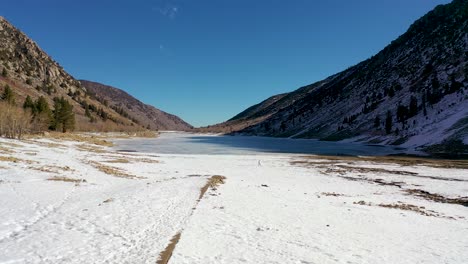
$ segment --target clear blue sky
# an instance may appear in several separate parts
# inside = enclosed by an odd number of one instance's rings
[[[447,0],[198,0],[1,0],[0,14],[36,41],[42,48],[76,78],[95,81],[121,88],[143,101],[168,112],[176,114],[195,126],[206,125],[227,120],[247,107],[275,94],[291,91],[329,76],[372,56],[394,39],[406,31],[412,22],[439,4],[446,4]]]

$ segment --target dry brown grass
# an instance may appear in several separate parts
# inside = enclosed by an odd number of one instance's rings
[[[448,217],[441,214],[432,210],[428,210],[423,206],[418,206],[410,204],[407,204],[399,201],[398,203],[388,204],[379,203],[381,204],[375,204],[375,206],[392,209],[397,209],[405,211],[411,211],[419,214],[424,216],[439,217],[443,218],[454,219],[453,217]],[[356,202],[354,202],[354,204],[367,206],[373,206],[374,204],[367,202],[360,200],[362,201]]]
[[[149,138],[155,138],[159,136],[159,133],[156,131],[146,130],[148,131],[142,131],[130,132],[126,132],[126,135],[129,137]]]
[[[141,163],[160,163],[158,162],[160,161],[146,158],[128,158],[124,157],[126,158],[118,158],[111,160],[107,160],[103,162],[110,163],[131,163],[135,162],[136,163],[140,162]]]
[[[201,200],[208,189],[209,188],[213,189],[211,190],[216,190],[216,188],[220,185],[225,183],[226,178],[225,176],[215,175],[208,179],[206,184],[201,188],[199,198]]]
[[[67,166],[60,166],[50,165],[47,165],[38,167],[32,166],[28,167],[28,169],[30,169],[40,171],[50,173],[57,173],[55,174],[61,173],[64,171],[74,171],[74,170]]]
[[[333,166],[318,165],[312,164],[306,162],[304,163],[293,163],[296,164],[301,164],[301,166],[318,168],[322,174],[329,175],[337,175],[343,178],[355,181],[360,180],[364,180],[384,185],[387,183],[381,179],[373,179],[364,177],[362,174],[387,174],[407,176],[420,178],[424,179],[428,179],[444,181],[451,181],[464,182],[468,181],[468,180],[455,178],[451,178],[439,176],[435,176],[419,175],[419,173],[407,171],[399,170],[391,170],[380,168],[362,167],[362,165],[351,166],[338,164]],[[344,176],[351,172],[360,173],[359,177]],[[400,185],[404,182],[390,182],[389,185]]]
[[[409,189],[404,191],[409,195],[412,195],[418,197],[431,201],[441,203],[457,204],[462,205],[466,207],[468,207],[468,195],[467,197],[463,197],[451,198],[443,196],[439,194],[431,193],[423,190],[417,189]]]
[[[131,159],[136,162],[147,163],[159,163],[159,161],[157,160],[155,160],[147,158],[133,158],[135,159]]]
[[[396,164],[402,166],[425,166],[437,168],[447,168],[468,169],[468,160],[457,160],[439,159],[435,159],[420,157],[413,157],[391,156],[347,156],[303,156],[301,161],[293,161],[292,164],[298,164],[301,162],[305,164],[309,163],[313,164],[319,162],[316,160],[325,160],[330,164],[339,163],[346,162],[344,163],[355,162],[370,162],[380,164]]]
[[[40,135],[34,135],[30,137],[33,138],[44,138],[62,140],[79,142],[102,146],[113,146],[113,143],[109,141],[105,140],[105,137],[91,134],[81,133],[67,133],[51,132],[47,132]]]
[[[56,176],[54,177],[49,178],[46,180],[53,181],[60,181],[64,182],[79,183],[86,182],[86,180],[84,179],[79,179],[71,178],[63,176]]]
[[[400,202],[401,203],[391,204],[378,204],[379,207],[383,207],[386,208],[403,210],[408,211],[412,211],[418,213],[422,215],[429,216],[440,216],[437,212],[430,210],[426,210],[425,207],[421,206],[417,206],[415,205],[402,203]]]
[[[9,162],[17,163],[21,163],[32,164],[37,163],[37,162],[30,160],[21,159],[11,156],[0,156],[0,161]]]
[[[105,149],[99,146],[92,145],[86,144],[80,144],[82,145],[78,145],[77,148],[78,150],[88,152],[92,152],[101,154],[104,153],[109,153]]]
[[[107,160],[103,162],[110,163],[129,163],[131,162],[127,159],[123,158],[116,158],[118,159],[108,160]]]
[[[35,141],[30,139],[26,139],[22,141],[31,144],[33,144],[47,147],[48,148],[60,148],[65,149],[68,147],[65,145],[57,143],[47,142]]]
[[[0,147],[0,153],[5,154],[10,154],[15,153],[15,151],[9,148],[8,148],[1,146]]]
[[[8,142],[2,142],[1,145],[3,145],[15,148],[20,147],[22,146],[16,143]]]
[[[17,163],[21,161],[22,160],[15,157],[9,156],[0,156],[0,161],[10,162]]]
[[[25,111],[22,107],[7,103],[8,102],[2,100],[0,103],[0,136],[10,138],[14,138],[21,139],[26,132],[30,131],[32,115],[29,111]]]
[[[156,263],[159,264],[167,264],[169,261],[176,246],[180,239],[181,235],[181,233],[179,232],[172,238],[166,248],[161,252],[159,256],[160,256]]]
[[[132,179],[144,179],[144,177],[140,177],[133,175],[130,174],[121,169],[114,167],[108,166],[98,162],[94,161],[89,161],[89,165],[90,164],[97,169],[102,172],[106,174],[121,178]]]

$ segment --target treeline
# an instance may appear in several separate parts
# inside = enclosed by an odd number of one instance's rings
[[[21,106],[17,105],[15,94],[9,86],[5,85],[1,98],[0,105],[0,136],[11,138],[21,138],[24,133],[29,132],[35,133],[50,130],[65,132],[75,129],[75,115],[73,111],[73,106],[63,97],[55,97],[53,100],[53,110],[49,105],[48,101],[42,96],[35,101],[28,95]]]

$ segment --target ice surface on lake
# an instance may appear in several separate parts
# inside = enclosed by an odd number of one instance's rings
[[[400,148],[381,146],[358,144],[360,143],[349,143],[331,142],[306,139],[271,138],[267,137],[233,136],[225,136],[207,135],[183,133],[161,133],[160,137],[153,139],[143,139],[117,140],[116,149],[120,150],[168,154],[232,154],[234,155],[274,153],[316,154],[329,155],[387,155],[391,154],[402,153],[404,150]]]

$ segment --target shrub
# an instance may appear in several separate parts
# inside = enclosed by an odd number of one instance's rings
[[[30,123],[32,117],[31,114],[24,110],[11,104],[4,102],[0,102],[0,136],[11,138],[16,138],[20,139],[24,133],[30,130]]]

